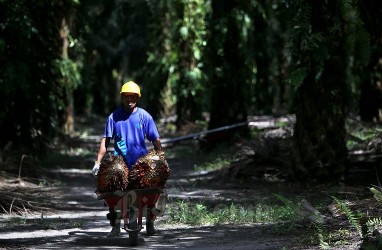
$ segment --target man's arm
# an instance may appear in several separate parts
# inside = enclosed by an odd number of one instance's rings
[[[108,146],[110,142],[110,138],[102,138],[97,155],[96,160],[96,161],[99,165],[101,161],[105,154],[106,154]]]
[[[152,143],[154,147],[155,150],[158,151],[162,151],[162,146],[159,138],[158,138],[156,139],[152,142]]]

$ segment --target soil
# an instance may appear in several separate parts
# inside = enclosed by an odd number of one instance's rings
[[[15,196],[16,200],[21,196],[25,200],[39,201],[32,210],[26,208],[23,215],[3,214],[0,220],[0,249],[118,249],[122,248],[139,249],[163,249],[182,248],[205,249],[320,249],[316,237],[312,232],[312,224],[304,221],[292,224],[286,222],[268,223],[253,223],[242,225],[191,225],[166,223],[168,216],[158,217],[156,223],[157,235],[147,236],[144,228],[139,234],[138,246],[128,246],[128,234],[123,231],[120,236],[113,238],[104,237],[110,230],[109,222],[106,218],[108,209],[101,200],[97,200],[95,194],[95,181],[91,173],[94,157],[83,157],[74,154],[65,158],[54,157],[47,162],[50,180],[58,180],[59,184],[53,185],[30,182],[26,180],[5,185],[19,191],[20,196]],[[171,176],[167,183],[168,207],[175,201],[182,200],[186,201],[195,200],[217,206],[230,203],[255,205],[270,199],[276,194],[296,200],[306,199],[316,206],[321,204],[320,212],[325,213],[326,205],[330,203],[331,195],[335,194],[342,197],[354,198],[365,192],[366,183],[336,186],[328,185],[299,184],[288,182],[280,178],[272,178],[272,172],[260,171],[257,177],[245,180],[223,176],[216,178],[216,173],[195,173],[195,166],[201,163],[204,157],[198,157],[197,146],[191,142],[186,142],[164,149],[171,169]],[[360,249],[361,239],[350,231],[330,249]],[[70,143],[96,152],[99,139],[94,130],[89,132],[94,134],[64,144],[71,148]],[[332,227],[350,228],[345,220],[331,218]],[[180,157],[176,152],[182,151],[186,152]]]

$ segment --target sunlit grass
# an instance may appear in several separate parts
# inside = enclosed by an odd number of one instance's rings
[[[187,161],[187,159],[191,159],[194,166],[194,171],[209,171],[219,169],[227,166],[233,161],[233,157],[229,153],[229,147],[223,143],[218,146],[212,151],[205,152],[203,149],[199,148],[200,145],[194,145],[192,150],[190,150],[190,145],[178,145],[175,147],[169,148],[165,148],[165,154],[167,159],[175,159],[177,158],[183,161]]]
[[[296,210],[286,205],[274,205],[260,204],[244,206],[240,204],[233,204],[227,205],[221,204],[214,207],[208,207],[207,205],[200,203],[195,203],[188,201],[179,201],[171,204],[168,208],[166,213],[169,218],[166,223],[180,223],[194,225],[207,225],[230,224],[257,223],[270,223],[286,221],[293,221],[299,218]]]
[[[66,186],[66,184],[60,180],[56,179],[54,179],[50,180],[45,178],[41,178],[40,180],[39,178],[39,183],[37,184],[41,187],[61,187]]]
[[[195,165],[194,168],[195,171],[208,171],[220,169],[225,167],[229,165],[232,161],[233,160],[229,158],[231,157],[225,156],[218,156],[217,158],[211,161],[203,163],[199,165]]]

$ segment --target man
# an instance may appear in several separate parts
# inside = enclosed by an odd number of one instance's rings
[[[121,155],[124,159],[128,167],[131,169],[138,159],[142,156],[147,154],[147,150],[145,141],[146,137],[153,145],[155,150],[162,150],[161,144],[158,131],[152,116],[148,112],[141,108],[137,107],[137,104],[141,95],[139,86],[134,81],[130,81],[122,85],[120,93],[123,105],[110,114],[106,123],[103,137],[100,144],[94,167],[93,166],[92,172],[95,177],[98,174],[100,163],[106,152],[111,139],[114,139],[114,155]],[[120,233],[120,220],[118,219],[112,229],[112,231],[106,236],[111,237],[118,236]],[[152,220],[147,220],[146,225],[147,234],[152,235],[155,233],[153,222]],[[114,208],[109,208],[111,214],[115,214]]]

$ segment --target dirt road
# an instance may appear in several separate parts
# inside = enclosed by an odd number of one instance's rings
[[[166,223],[167,215],[158,218],[156,222],[157,235],[148,237],[143,229],[139,235],[138,246],[132,247],[128,245],[128,234],[123,231],[119,237],[113,238],[104,237],[110,230],[109,221],[105,218],[109,208],[104,206],[103,201],[97,200],[94,193],[95,187],[95,181],[91,174],[93,159],[76,156],[64,161],[60,159],[52,159],[50,169],[55,178],[61,184],[53,187],[32,187],[37,190],[41,189],[41,201],[45,201],[50,206],[48,210],[42,208],[40,212],[19,216],[3,215],[0,219],[0,249],[117,249],[121,248],[138,249],[166,249],[181,248],[206,249],[319,249],[318,245],[306,247],[305,238],[305,228],[298,228],[294,230],[275,230],[275,225],[266,224],[193,226],[182,224],[172,224]],[[270,186],[254,183],[248,185],[241,183],[224,183],[200,182],[201,176],[195,175],[194,166],[198,161],[194,154],[188,154],[193,157],[187,158],[187,153],[196,151],[195,145],[191,144],[182,146],[186,154],[181,158],[172,153],[172,148],[165,149],[171,170],[171,176],[167,183],[168,205],[175,200],[200,200],[213,202],[218,206],[220,201],[253,201],[266,199],[270,193],[280,191],[286,188],[283,183],[275,183]],[[94,144],[89,146],[96,150],[95,144],[99,138],[93,137],[86,142]],[[343,248],[339,247],[334,249],[358,249],[356,245],[348,245]],[[280,223],[276,228],[282,227]]]
[[[248,225],[192,226],[180,224],[170,225],[166,223],[166,216],[158,218],[156,225],[157,231],[155,236],[146,236],[144,228],[140,233],[137,247],[128,247],[128,236],[124,230],[118,238],[105,238],[106,233],[110,231],[110,227],[106,218],[107,209],[100,200],[96,199],[94,194],[95,182],[90,172],[92,159],[77,158],[75,162],[56,162],[52,168],[56,179],[60,180],[61,184],[57,187],[45,187],[43,191],[53,195],[48,204],[55,204],[52,209],[22,216],[13,216],[5,215],[0,218],[0,248],[5,249],[116,249],[120,248],[143,249],[162,249],[183,248],[206,249],[281,249],[285,247],[294,247],[297,237],[292,235],[275,237],[264,233],[268,226],[262,225]],[[168,158],[171,169],[171,176],[167,184],[167,191],[169,195],[169,203],[174,199],[237,199],[240,195],[238,190],[217,188],[216,185],[197,187],[191,179],[193,174],[193,162],[189,159],[185,161],[184,159]],[[245,197],[250,198],[251,195],[259,195],[256,191],[247,191]],[[50,196],[42,194],[42,200]],[[171,155],[170,148],[168,154]]]

